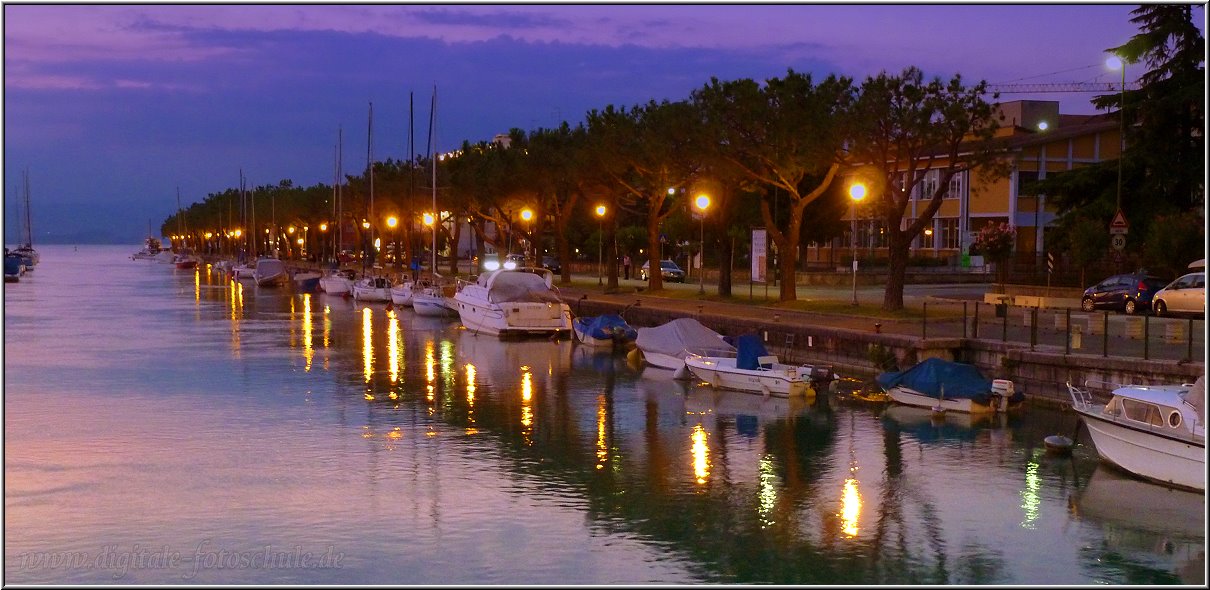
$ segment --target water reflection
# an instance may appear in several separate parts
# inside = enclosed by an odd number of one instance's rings
[[[24,534],[10,541],[15,552],[66,539],[137,538],[162,530],[172,543],[190,540],[202,530],[249,542],[313,539],[361,556],[323,582],[595,583],[972,584],[1199,583],[1186,573],[1204,566],[1204,496],[1154,498],[1118,492],[1087,448],[1061,461],[1041,453],[1044,435],[1073,430],[1062,412],[1042,412],[988,421],[951,413],[941,422],[905,406],[873,407],[819,394],[813,403],[714,390],[673,380],[670,372],[631,367],[622,354],[589,352],[566,341],[499,341],[399,310],[389,313],[323,295],[309,297],[265,290],[247,298],[230,282],[208,289],[178,272],[170,296],[190,318],[197,296],[201,302],[191,347],[222,354],[204,368],[216,384],[175,393],[171,403],[128,403],[121,387],[98,393],[91,407],[114,408],[116,424],[130,408],[155,407],[104,447],[118,458],[172,439],[164,456],[138,482],[170,480],[183,492],[179,506],[165,511],[140,504],[138,511],[108,500],[146,491],[100,477],[78,482],[78,470],[38,470],[74,460],[87,446],[29,437],[48,421],[27,402],[9,413],[18,434],[6,475],[21,495],[6,499],[7,525]],[[48,511],[31,507],[45,498],[72,500],[72,522],[47,529]],[[1132,522],[1162,507],[1187,504],[1187,509],[1143,523]],[[282,572],[246,572],[245,582],[282,582]],[[312,309],[323,306],[321,350]],[[42,493],[47,481],[70,491]],[[32,382],[17,366],[15,383]],[[247,447],[247,432],[256,432],[257,446]],[[167,373],[149,387],[180,378]],[[245,506],[227,514],[214,506]],[[232,460],[255,454],[265,461]]]

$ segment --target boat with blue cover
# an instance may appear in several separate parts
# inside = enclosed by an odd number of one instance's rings
[[[830,367],[806,365],[792,365],[779,362],[777,356],[769,354],[758,335],[747,334],[737,337],[735,353],[721,356],[708,356],[691,352],[684,359],[685,365],[695,377],[707,382],[715,388],[730,389],[780,397],[813,396],[818,389],[827,385],[833,378]]]
[[[894,402],[944,411],[949,410],[973,413],[1004,411],[1024,400],[1024,395],[1015,391],[1011,381],[999,379],[989,380],[973,365],[936,358],[929,358],[904,371],[884,372],[877,377],[877,382]]]
[[[637,330],[631,326],[619,314],[604,314],[597,316],[584,316],[576,317],[573,321],[573,328],[577,341],[585,345],[603,347],[613,347],[620,343],[633,342],[637,337]]]

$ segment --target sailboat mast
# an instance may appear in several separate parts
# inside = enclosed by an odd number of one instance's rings
[[[435,134],[434,130],[435,120],[436,98],[436,88],[434,85],[430,115],[430,151],[432,154],[431,162],[432,170],[432,203],[434,219],[433,234],[432,261],[432,269],[434,276],[439,276],[437,269],[437,228],[440,223],[440,216],[437,206],[436,195],[437,197],[437,156],[435,148]]]
[[[337,203],[337,241],[335,258],[339,262],[339,249],[343,244],[343,166],[342,162],[343,150],[343,132],[342,127],[338,126],[337,176],[338,180]]]
[[[30,208],[30,201],[29,172],[27,167],[24,173],[24,198],[25,212],[26,246],[32,247],[32,218]]]
[[[369,185],[369,209],[368,213],[369,235],[368,248],[372,256],[374,245],[374,184],[372,152],[372,102],[369,102],[369,109],[368,126],[367,137],[367,174]],[[363,256],[363,271],[364,273],[365,259],[368,257]]]
[[[408,170],[409,172],[408,210],[409,216],[409,239],[408,249],[412,256],[412,260],[418,260],[416,253],[413,248],[419,243],[411,233],[415,226],[414,220],[415,220],[414,210],[415,204],[415,158],[414,154],[415,150],[414,141],[414,99],[413,92],[409,92],[409,134],[408,138],[409,160]]]
[[[176,189],[176,198],[178,207],[177,222],[178,232],[181,236],[182,244],[182,248],[186,242],[184,232],[182,229],[183,213],[180,202],[179,185]]]

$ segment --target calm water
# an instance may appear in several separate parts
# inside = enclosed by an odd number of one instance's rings
[[[1036,407],[1005,421],[931,420],[926,412],[822,396],[811,405],[712,390],[671,380],[669,373],[629,367],[624,357],[544,340],[515,342],[471,335],[452,322],[321,296],[234,286],[216,275],[131,259],[132,247],[41,246],[42,262],[31,276],[4,288],[5,583],[342,583],[627,584],[673,582],[824,584],[1203,584],[1206,498],[1124,478],[1096,461],[1093,448],[1082,445],[1068,458],[1048,457],[1041,445],[1046,434],[1073,432],[1073,415]]]

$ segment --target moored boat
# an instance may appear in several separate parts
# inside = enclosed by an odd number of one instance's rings
[[[447,294],[447,290],[452,291],[452,287],[447,287],[439,285],[428,285],[412,293],[412,307],[415,313],[420,316],[449,318],[458,317],[458,313],[450,304],[450,298],[446,295],[452,295],[452,293]]]
[[[929,358],[906,370],[885,372],[877,376],[877,382],[892,400],[899,403],[938,410],[976,413],[1004,411],[1024,400],[1024,395],[1015,391],[1011,381],[998,379],[990,380],[984,377],[977,367],[968,364],[949,361],[937,358]]]
[[[358,301],[379,302],[391,302],[390,291],[392,285],[389,278],[381,276],[367,276],[355,282],[352,286],[352,290],[353,298]]]
[[[5,282],[19,282],[21,276],[25,274],[25,269],[23,261],[21,257],[5,248],[4,261],[4,278]]]
[[[319,279],[319,287],[322,292],[332,295],[351,295],[354,278],[354,271],[350,270],[331,269]]]
[[[635,342],[637,349],[646,363],[660,368],[677,370],[685,368],[685,358],[689,355],[691,350],[698,354],[709,354],[720,355],[734,353],[735,347],[724,341],[721,335],[692,318],[677,318],[659,326],[638,328]]]
[[[1115,388],[1109,401],[1103,405],[1094,404],[1086,383],[1083,389],[1067,383],[1073,407],[1084,423],[1102,460],[1141,478],[1185,489],[1205,492],[1205,408],[1204,375],[1192,384],[1168,385],[1128,385]]]
[[[286,268],[284,264],[281,260],[273,258],[262,258],[257,260],[253,273],[253,277],[258,287],[278,287],[286,284],[289,280],[289,276]]]
[[[299,292],[314,293],[318,291],[321,274],[315,271],[304,271],[302,272],[296,272],[291,278],[295,290]]]
[[[637,336],[637,330],[630,326],[619,314],[604,314],[599,316],[582,316],[574,318],[572,322],[573,331],[578,342],[585,345],[611,348],[618,344],[623,344],[634,341]]]
[[[546,269],[528,268],[500,269],[479,275],[474,282],[459,281],[453,297],[454,306],[465,327],[477,333],[504,336],[526,336],[570,334],[572,327],[570,308],[562,300],[553,284],[553,273]]]
[[[183,248],[174,257],[173,262],[176,268],[181,269],[189,269],[197,267],[197,266],[201,259],[194,252],[191,248]]]
[[[685,365],[694,376],[709,383],[714,388],[729,389],[779,397],[812,396],[834,378],[831,369],[823,366],[793,365],[778,362],[777,355],[769,355],[758,335],[748,334],[738,337],[736,354],[712,355],[697,354],[691,350],[684,360]]]
[[[401,305],[408,307],[413,307],[413,296],[416,291],[419,291],[430,285],[429,281],[423,279],[417,280],[405,279],[392,286],[390,291],[392,304]]]

